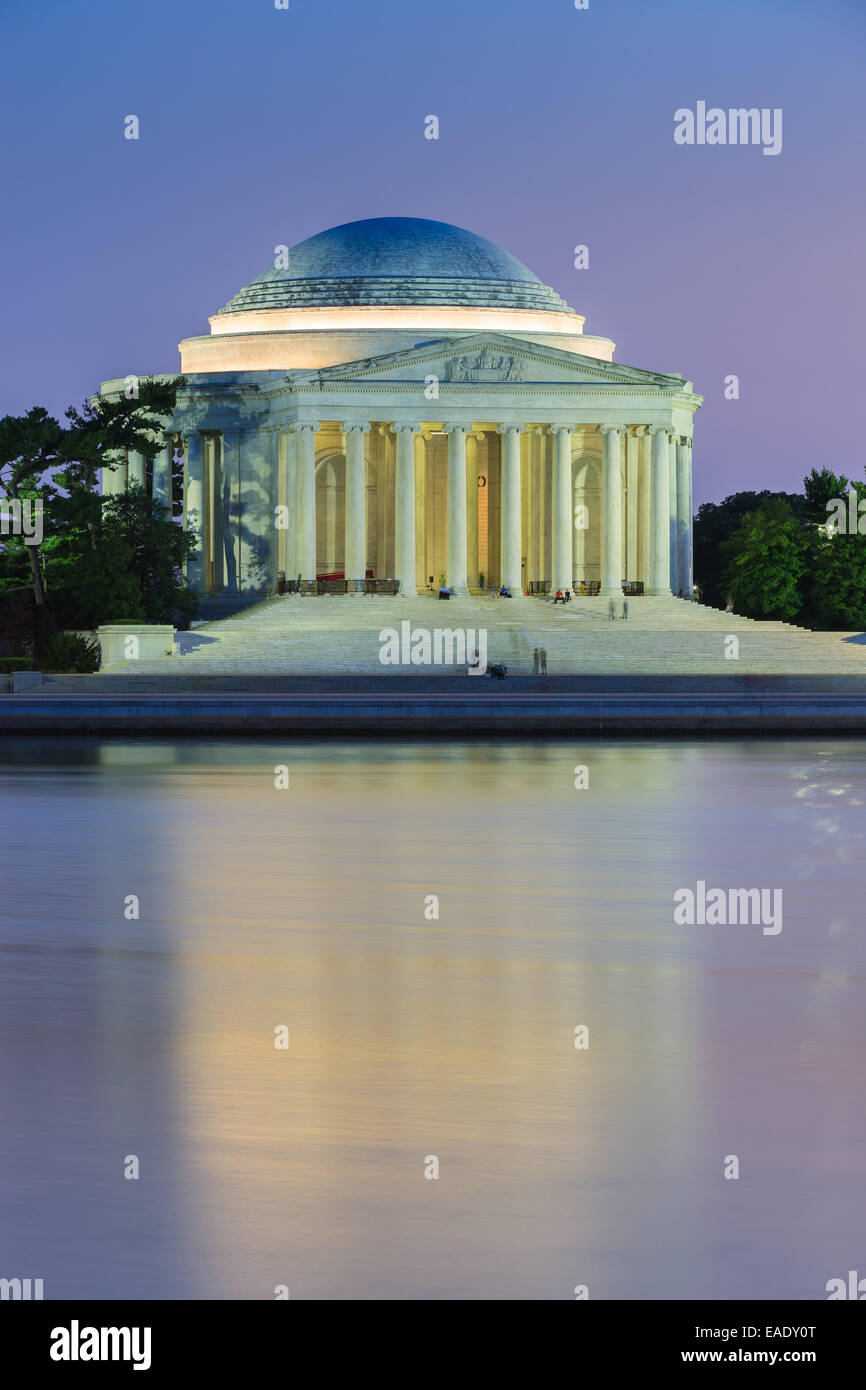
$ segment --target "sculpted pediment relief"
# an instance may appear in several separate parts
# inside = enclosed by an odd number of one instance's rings
[[[513,355],[486,347],[481,350],[457,355],[446,359],[444,363],[443,379],[450,382],[463,382],[472,383],[522,381],[526,379],[526,361]]]
[[[425,381],[432,376],[444,383],[458,385],[588,383],[601,382],[626,384],[679,385],[683,379],[607,362],[503,335],[488,338],[431,342],[379,356],[332,366],[316,372],[292,372],[290,376],[301,385],[305,378],[319,382],[392,382]]]

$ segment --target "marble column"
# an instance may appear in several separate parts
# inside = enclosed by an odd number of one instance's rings
[[[625,426],[605,424],[599,428],[603,438],[602,516],[603,529],[602,538],[601,594],[621,599],[623,574],[622,543],[623,537],[622,514],[623,489],[622,478],[622,441],[626,431]]]
[[[128,455],[127,488],[130,488],[134,485],[142,488],[146,487],[146,461],[144,453],[134,450],[129,450]]]
[[[124,493],[127,487],[127,473],[128,467],[126,449],[121,449],[108,451],[106,455],[106,461],[114,463],[115,468],[103,467],[102,472],[102,494],[103,498]]]
[[[241,503],[243,514],[243,525],[240,532],[241,564],[245,591],[262,599],[273,593],[276,587],[276,545],[277,465],[274,429],[263,421],[256,421],[242,435]]]
[[[521,558],[521,586],[524,594],[528,589],[532,572],[530,562],[530,549],[532,542],[532,433],[529,427],[525,427],[520,437],[520,472],[522,481],[521,520],[522,551]]]
[[[296,547],[296,498],[297,494],[296,471],[296,448],[297,434],[287,425],[281,425],[280,430],[284,452],[282,476],[283,492],[280,500],[286,511],[286,525],[284,547],[284,572],[287,580],[293,581],[297,578]]]
[[[652,439],[652,459],[653,463],[651,521],[651,558],[648,593],[660,596],[670,596],[670,514],[669,491],[669,452],[670,426],[651,426],[648,431]]]
[[[675,597],[678,590],[678,537],[677,514],[677,474],[675,446],[677,441],[674,435],[669,444],[669,518],[670,550],[669,554],[670,588]]]
[[[480,584],[478,553],[479,553],[478,468],[478,444],[484,438],[483,433],[470,432],[467,436],[467,482],[466,486],[467,502],[467,586],[470,591],[478,589]]]
[[[416,587],[425,588],[427,584],[429,575],[427,567],[427,509],[426,505],[427,489],[426,441],[422,433],[417,433],[414,438],[416,541]]]
[[[689,594],[694,595],[694,519],[695,513],[693,495],[693,458],[692,443],[690,439],[689,452],[689,504],[688,508],[689,522]]]
[[[466,478],[466,437],[468,426],[464,424],[448,423],[444,427],[448,440],[447,473],[447,550],[446,581],[449,587],[459,595],[467,594]]]
[[[222,458],[224,510],[224,534],[223,543],[226,591],[233,594],[239,594],[243,587],[241,469],[241,431],[236,429],[222,431],[220,445]]]
[[[638,470],[638,557],[635,578],[643,582],[645,591],[649,589],[650,581],[652,469],[652,440],[647,426],[639,426],[636,431],[639,451]]]
[[[206,588],[207,530],[207,514],[205,494],[205,474],[203,441],[197,431],[184,435],[185,467],[185,491],[184,528],[194,541],[194,548],[187,561],[187,580],[189,587],[204,595]]]
[[[525,431],[524,425],[498,425],[498,433],[502,436],[500,512],[501,516],[500,582],[510,589],[522,593],[521,464],[521,436]],[[569,434],[566,438],[568,449],[568,484],[569,494],[566,510],[569,514],[569,542],[571,538],[570,495],[571,487],[570,438]],[[569,555],[568,566],[570,576],[571,560]]]
[[[163,445],[153,460],[152,491],[154,501],[158,501],[167,507],[170,516],[172,507],[172,476],[173,436],[169,433],[164,436]]]
[[[395,504],[395,577],[400,583],[399,594],[407,598],[417,595],[416,578],[416,514],[415,441],[420,427],[416,424],[401,424],[391,424],[390,428],[396,437]]]
[[[296,564],[302,580],[316,580],[316,508],[315,485],[315,434],[320,428],[320,424],[295,422],[290,428],[296,433],[296,483],[297,487],[296,504]]]
[[[571,446],[571,435],[576,432],[577,426],[549,426],[548,433],[553,436],[555,450],[550,505],[551,545],[551,587],[553,594],[558,589],[570,588],[573,582],[573,520]]]
[[[634,581],[640,578],[638,570],[638,545],[639,537],[638,514],[639,474],[639,441],[633,430],[628,428],[625,438],[625,539],[624,550],[626,561],[623,577],[628,581]]]
[[[348,592],[363,592],[363,586],[366,575],[366,474],[365,435],[370,433],[371,424],[345,422],[340,426],[345,438],[345,517],[344,570]]]
[[[676,446],[677,520],[677,591],[681,590],[685,598],[691,598],[692,582],[692,524],[691,501],[691,457],[692,439],[687,436],[678,436]]]
[[[210,542],[210,556],[212,567],[212,575],[211,588],[213,592],[221,592],[225,585],[224,543],[225,532],[224,462],[222,454],[222,436],[217,433],[210,438],[210,453],[209,484],[211,499],[212,532]]]
[[[527,582],[537,581],[546,577],[543,571],[543,557],[544,551],[541,536],[543,470],[541,455],[546,442],[542,437],[537,427],[530,427],[528,431],[529,459],[528,470],[529,514]]]

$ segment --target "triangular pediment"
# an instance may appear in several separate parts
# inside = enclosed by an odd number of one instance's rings
[[[289,375],[293,385],[301,388],[307,383],[334,384],[353,382],[386,383],[423,382],[432,375],[448,385],[463,386],[581,384],[592,385],[602,383],[648,386],[670,390],[682,390],[684,377],[635,368],[535,343],[510,334],[484,333],[428,341],[407,349],[311,371],[292,371]]]

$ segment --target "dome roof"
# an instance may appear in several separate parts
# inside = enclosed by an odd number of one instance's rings
[[[220,312],[358,305],[449,305],[574,312],[560,297],[515,257],[491,241],[459,227],[427,219],[386,217],[350,222],[315,234],[290,250],[286,268],[270,267],[231,299]]]

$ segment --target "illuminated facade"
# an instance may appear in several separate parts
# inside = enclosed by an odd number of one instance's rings
[[[352,593],[369,577],[399,580],[401,592],[412,593],[443,576],[457,593],[503,583],[518,590],[549,581],[553,589],[600,583],[602,593],[619,594],[623,582],[641,581],[649,594],[690,594],[692,582],[692,419],[702,400],[684,378],[613,363],[613,342],[583,333],[584,320],[526,267],[495,244],[457,227],[419,219],[381,218],[334,227],[276,255],[275,264],[210,319],[210,333],[179,344],[185,382],[152,469],[153,494],[167,498],[174,449],[184,452],[184,524],[199,542],[188,573],[205,613],[243,607],[276,592],[278,571],[290,578],[344,577]],[[145,459],[132,453],[102,483],[106,493],[146,479]],[[101,388],[108,394],[124,384],[113,380]]]

